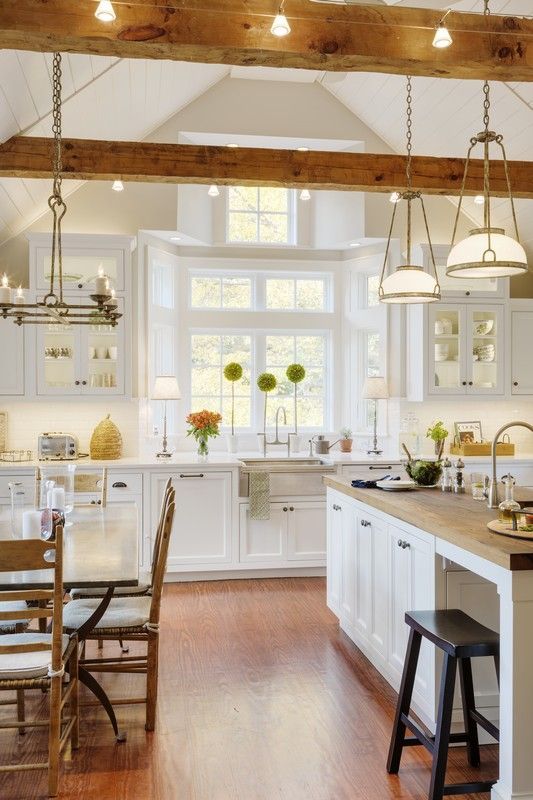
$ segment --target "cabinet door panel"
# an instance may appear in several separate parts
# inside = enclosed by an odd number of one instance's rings
[[[506,355],[503,305],[477,305],[467,307],[467,333],[469,368],[467,394],[494,395],[504,394],[504,363]]]
[[[467,344],[465,326],[465,313],[464,306],[435,304],[428,311],[428,384],[427,389],[429,394],[436,395],[448,395],[465,394],[467,383],[467,373],[466,352]]]
[[[286,560],[288,517],[288,506],[284,504],[272,503],[270,507],[270,520],[256,520],[250,519],[249,504],[240,504],[240,562],[264,561],[265,562],[282,561]]]
[[[512,368],[511,372],[512,394],[519,395],[533,395],[533,376],[531,352],[531,343],[533,339],[533,311],[514,311],[511,316],[512,334]]]
[[[355,584],[356,606],[355,623],[357,628],[365,638],[369,638],[371,633],[372,619],[372,579],[373,575],[372,562],[372,532],[371,527],[364,524],[369,521],[367,516],[363,513],[353,518],[353,535],[356,541],[355,564]]]
[[[317,561],[325,563],[326,555],[326,510],[324,502],[297,502],[289,505],[288,520],[288,543],[287,556],[289,560]]]
[[[370,633],[370,642],[372,646],[384,659],[387,655],[388,613],[389,579],[388,574],[388,532],[386,523],[376,518],[371,518],[372,564],[372,613]]]
[[[341,619],[351,625],[355,623],[356,595],[356,540],[357,512],[350,503],[342,504],[339,514],[340,518],[341,550],[341,580],[340,599]]]
[[[340,616],[340,603],[342,559],[342,507],[339,502],[340,497],[329,489],[327,503],[327,605],[336,616]]]
[[[231,473],[216,472],[196,473],[191,472],[190,476],[186,473],[182,473],[185,477],[172,475],[174,487],[176,491],[176,517],[169,547],[168,568],[177,567],[181,565],[194,564],[225,563],[231,561]],[[152,475],[152,531],[155,532],[164,487],[170,474]]]

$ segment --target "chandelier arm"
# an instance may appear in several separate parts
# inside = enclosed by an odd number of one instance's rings
[[[398,203],[395,203],[394,206],[388,235],[386,248],[384,256],[382,269],[380,279],[378,294],[381,296],[384,294],[383,289],[383,285],[389,252],[394,225],[397,208]]]
[[[500,147],[502,152],[504,167],[509,199],[511,206],[513,222],[517,241],[520,241],[518,226],[514,201],[512,193],[506,151],[500,136],[496,142]]]
[[[432,267],[434,276],[436,283],[436,288],[435,293],[440,296],[440,285],[437,272],[432,242],[426,212],[424,201],[422,195],[420,195],[420,200],[421,204],[424,223],[429,247]]]
[[[465,167],[463,177],[454,225],[452,236],[451,246],[453,249],[457,232],[458,224],[462,206],[468,172],[469,165],[473,148],[475,145],[476,141],[475,139],[471,141],[470,146],[468,150],[465,162]]]

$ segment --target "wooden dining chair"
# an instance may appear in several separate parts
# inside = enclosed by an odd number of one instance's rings
[[[103,508],[107,506],[107,484],[108,472],[106,467],[97,472],[84,472],[77,469],[74,475],[74,503],[76,506],[85,505],[97,505]],[[35,471],[35,505],[39,508],[40,500],[41,472],[38,466]],[[59,486],[64,485],[65,481],[65,476],[58,473],[56,476],[52,475],[49,479],[54,481]]]
[[[154,567],[151,595],[113,598],[98,625],[86,639],[91,640],[116,640],[144,642],[147,646],[146,654],[105,658],[84,658],[80,663],[90,672],[131,673],[147,674],[146,696],[142,698],[123,699],[112,701],[113,704],[146,703],[146,731],[153,731],[155,726],[158,680],[159,624],[162,592],[175,507],[175,490],[170,488],[156,561]],[[99,604],[99,599],[76,599],[66,605],[64,611],[64,624],[67,631],[75,631],[90,617]]]
[[[62,571],[63,545],[62,527],[58,526],[55,542],[33,539],[18,541],[3,541],[0,550],[0,572],[27,572],[53,569],[53,588],[44,590],[29,589],[25,590],[16,589],[1,594],[5,602],[46,602],[47,606],[27,608],[24,613],[27,619],[51,619],[51,633],[28,632],[5,634],[0,639],[0,691],[24,691],[32,689],[49,690],[49,722],[41,720],[20,720],[2,723],[2,728],[34,728],[48,725],[48,760],[43,762],[0,765],[0,772],[48,769],[48,795],[56,798],[58,791],[59,757],[69,737],[73,748],[77,748],[79,737],[78,688],[78,637],[63,635],[63,594]],[[15,620],[20,616],[20,611],[0,608],[0,622],[4,623]],[[69,683],[64,682],[65,669],[70,677]],[[62,711],[69,706],[69,715],[64,717]]]

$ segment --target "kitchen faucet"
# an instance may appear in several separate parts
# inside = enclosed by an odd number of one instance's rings
[[[280,412],[283,412],[283,425],[287,424],[286,408],[280,405],[277,409],[275,419],[275,439],[269,442],[264,434],[263,445],[263,452],[265,457],[266,455],[267,445],[278,445],[280,444],[287,445],[287,454],[290,458],[290,434],[289,434],[286,442],[279,440],[279,416]]]
[[[533,425],[522,421],[518,421],[514,422],[508,423],[500,428],[495,435],[492,444],[492,477],[489,488],[488,499],[488,508],[498,508],[499,504],[498,486],[496,462],[497,460],[497,444],[500,437],[507,429],[517,426],[526,428],[533,432]]]

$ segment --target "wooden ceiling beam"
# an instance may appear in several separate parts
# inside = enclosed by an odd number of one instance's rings
[[[244,148],[139,142],[63,139],[63,177],[81,180],[115,180],[164,183],[271,186],[331,190],[390,192],[405,189],[405,157],[398,155],[320,151],[302,152],[284,149]],[[0,145],[0,177],[51,178],[52,150],[53,140],[48,138],[14,137]],[[459,195],[464,168],[464,159],[416,156],[412,160],[413,187],[427,194],[442,195]],[[514,197],[533,198],[533,162],[508,162]],[[483,192],[483,163],[479,160],[471,160],[466,190],[471,196]],[[506,196],[507,190],[502,162],[496,161],[491,166],[491,193],[497,196]]]
[[[176,60],[234,65],[305,68],[332,71],[364,71],[466,79],[485,79],[508,81],[533,81],[533,19],[494,15],[486,22],[481,15],[452,12],[446,19],[454,40],[452,47],[440,51],[432,47],[433,30],[442,13],[436,10],[390,6],[313,4],[307,0],[286,0],[285,11],[293,29],[289,36],[278,38],[269,33],[278,0],[194,0],[137,0],[115,3],[117,18],[114,23],[101,23],[94,16],[97,0],[2,0],[0,7],[0,47],[48,52],[53,50],[109,56]]]

